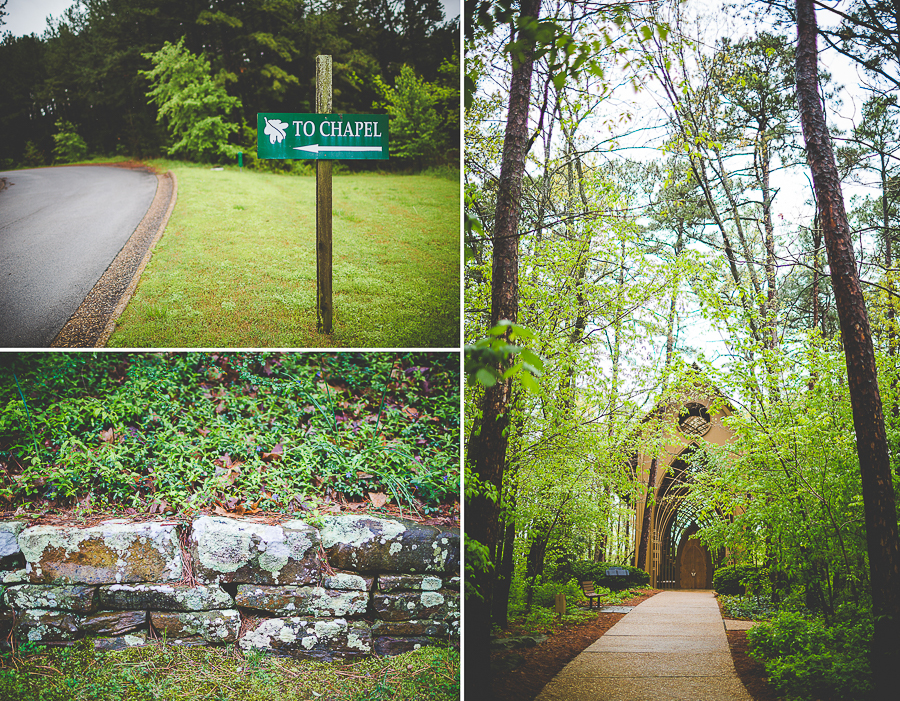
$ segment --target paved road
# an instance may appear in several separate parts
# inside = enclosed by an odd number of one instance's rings
[[[157,188],[157,177],[144,171],[98,166],[74,166],[0,172],[10,185],[0,195],[0,347],[48,347],[61,328],[78,307],[134,231],[148,210]]]
[[[539,694],[536,701],[753,701],[735,672],[722,618],[711,591],[665,591],[640,604],[565,667]]]

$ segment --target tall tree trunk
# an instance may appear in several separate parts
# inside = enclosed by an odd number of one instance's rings
[[[505,629],[508,625],[508,613],[509,599],[514,570],[515,522],[510,513],[505,520],[504,536],[502,542],[502,555],[498,558],[497,571],[497,579],[493,604],[493,624]]]
[[[507,119],[498,188],[493,235],[491,326],[502,320],[517,321],[518,309],[518,227],[521,209],[521,197],[526,155],[529,147],[528,119],[533,68],[534,38],[521,37],[520,52],[513,56]],[[469,445],[467,458],[474,474],[480,481],[493,485],[499,495],[502,490],[503,473],[506,461],[510,386],[508,379],[486,389],[482,403],[481,424]],[[495,573],[490,567],[487,571],[475,570],[472,582],[478,594],[466,598],[466,685],[465,692],[468,699],[491,699],[490,646],[491,614]],[[498,535],[499,504],[481,493],[466,504],[465,538],[473,540],[493,551]],[[522,0],[520,10],[521,17],[537,17],[541,0]]]
[[[506,487],[503,496],[503,536],[497,545],[494,561],[496,565],[496,579],[492,607],[492,624],[505,629],[508,625],[508,608],[511,585],[514,574],[515,516],[518,482],[518,464],[514,459],[508,467],[505,479]],[[516,432],[521,435],[523,428],[521,419],[515,425]]]
[[[872,594],[874,630],[870,653],[877,700],[896,699],[896,666],[900,656],[900,543],[883,414],[878,386],[873,344],[867,313],[857,273],[851,238],[838,174],[818,90],[817,57],[817,27],[813,0],[796,0],[798,31],[796,65],[798,106],[827,250],[845,354],[861,475]]]
[[[762,196],[763,217],[765,236],[766,259],[765,264],[766,289],[765,340],[767,349],[775,349],[778,344],[778,335],[776,321],[778,306],[776,272],[776,259],[774,228],[772,213],[773,195],[770,184],[771,155],[769,148],[768,137],[764,129],[760,129],[758,153],[758,158]]]

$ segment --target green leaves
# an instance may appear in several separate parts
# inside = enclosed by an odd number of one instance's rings
[[[393,87],[386,85],[379,77],[375,77],[375,85],[384,100],[374,103],[375,108],[384,108],[391,117],[391,156],[418,163],[434,156],[441,140],[438,130],[442,119],[437,113],[434,86],[418,77],[412,67],[404,65],[394,83]]]
[[[539,386],[536,378],[541,376],[543,369],[543,361],[535,352],[525,347],[515,345],[509,342],[516,339],[531,340],[535,337],[529,329],[506,320],[501,320],[497,325],[488,331],[488,336],[465,348],[465,371],[468,377],[485,387],[492,387],[499,381],[517,378],[524,388],[531,392],[539,393]],[[516,356],[518,360],[508,367],[504,367],[508,360]]]
[[[68,505],[91,494],[96,507],[112,505],[143,511],[159,499],[179,509],[222,503],[259,503],[259,508],[284,511],[299,510],[308,499],[366,499],[366,492],[391,494],[395,502],[427,512],[447,508],[459,494],[459,372],[457,355],[419,354],[188,354],[167,355],[135,354],[84,355],[54,354],[46,358],[30,358],[16,377],[0,368],[0,498],[16,506],[26,499],[38,504]],[[23,395],[16,390],[15,378],[20,379]]]
[[[70,122],[63,120],[57,120],[56,125],[58,132],[53,135],[54,145],[54,155],[57,162],[64,163],[69,163],[84,160],[88,154],[88,148],[83,138],[77,133],[75,128]]]
[[[166,42],[158,52],[141,54],[153,63],[153,69],[139,73],[148,78],[152,86],[146,96],[158,106],[157,121],[166,122],[171,137],[174,142],[168,150],[169,155],[183,156],[193,160],[211,161],[221,158],[234,159],[241,148],[228,143],[229,135],[238,130],[238,125],[227,120],[226,114],[241,108],[240,98],[229,96],[221,83],[213,80],[210,74],[210,64],[204,56],[196,56],[186,49],[183,36],[175,45]]]

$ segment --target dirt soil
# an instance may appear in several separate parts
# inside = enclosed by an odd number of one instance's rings
[[[491,655],[492,665],[514,655],[519,655],[521,660],[514,670],[508,671],[495,671],[493,681],[493,697],[499,701],[533,701],[547,683],[563,669],[565,665],[599,638],[626,614],[599,613],[593,620],[559,629],[549,634],[549,639],[536,647],[509,651],[494,651]],[[769,684],[762,664],[749,655],[745,631],[728,631],[727,635],[736,671],[743,684],[756,701],[779,701],[779,697]],[[635,606],[662,590],[649,590],[647,594],[619,604],[626,606]],[[504,637],[526,635],[531,632],[513,625]]]
[[[750,695],[757,701],[776,701],[780,699],[775,690],[769,683],[762,663],[749,655],[746,631],[726,631],[733,661],[738,675]]]
[[[559,629],[549,634],[549,639],[536,647],[506,651],[495,651],[491,653],[492,666],[512,655],[519,655],[522,659],[513,671],[495,672],[493,676],[493,698],[499,701],[532,701],[549,681],[559,673],[565,665],[599,638],[626,614],[617,613],[598,613],[593,620]],[[635,606],[661,590],[648,590],[645,594],[616,605]],[[513,637],[531,632],[512,624],[504,637]]]

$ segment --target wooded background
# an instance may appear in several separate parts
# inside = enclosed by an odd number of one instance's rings
[[[157,108],[146,98],[151,83],[141,72],[153,67],[146,56],[184,37],[184,47],[194,55],[204,55],[210,63],[211,78],[241,104],[229,117],[239,128],[230,137],[231,143],[248,154],[256,151],[256,113],[266,111],[315,112],[315,55],[330,54],[334,61],[334,107],[338,113],[383,113],[384,86],[392,87],[406,65],[427,85],[439,123],[430,126],[436,143],[426,158],[397,159],[390,165],[409,168],[459,163],[459,19],[446,20],[440,1],[362,0],[80,0],[40,36],[2,36],[0,50],[0,169],[21,165],[39,165],[53,161],[54,136],[62,119],[83,139],[90,154],[147,158],[164,154],[169,141],[163,123],[157,122]],[[365,164],[354,162],[347,167],[366,168]]]

